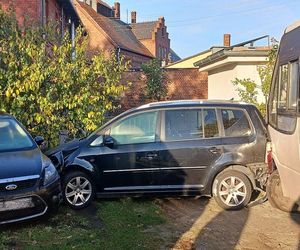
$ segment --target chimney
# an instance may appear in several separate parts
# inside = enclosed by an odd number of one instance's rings
[[[131,23],[136,23],[137,21],[137,12],[136,11],[132,11],[131,14]]]
[[[119,2],[115,2],[114,5],[114,18],[116,19],[120,19],[120,3]]]
[[[231,45],[231,34],[224,34],[224,38],[223,43],[224,47],[230,47]]]

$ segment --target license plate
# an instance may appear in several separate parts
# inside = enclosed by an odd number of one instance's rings
[[[24,199],[20,199],[8,201],[0,201],[0,212],[7,211],[19,210],[20,209],[30,208],[34,207],[34,205],[31,198],[22,198]]]

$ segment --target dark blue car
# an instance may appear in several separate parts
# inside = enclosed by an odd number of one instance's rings
[[[51,209],[56,209],[59,203],[60,197],[60,178],[55,168],[49,159],[40,150],[39,145],[43,143],[43,137],[36,137],[34,141],[25,129],[15,118],[8,114],[0,113],[0,225],[34,218],[44,215]]]

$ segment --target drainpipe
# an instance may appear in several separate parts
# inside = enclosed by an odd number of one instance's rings
[[[121,49],[118,45],[117,51],[117,55],[116,53],[117,58],[117,62],[120,63]]]
[[[65,22],[64,24],[65,20],[65,16],[63,7],[61,7],[61,34],[63,38],[64,36],[65,26]]]
[[[42,26],[45,27],[46,23],[46,2],[45,0],[41,0],[41,18]]]
[[[76,32],[75,28],[75,24],[70,18],[71,24],[71,37],[73,50],[72,54],[72,58],[75,59],[76,54],[75,47],[75,38]]]

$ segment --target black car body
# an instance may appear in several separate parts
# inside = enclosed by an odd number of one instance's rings
[[[61,194],[60,187],[60,178],[55,168],[48,157],[44,156],[37,144],[42,143],[43,139],[38,136],[34,141],[25,129],[15,118],[10,115],[1,113],[0,116],[0,225],[35,218],[44,215],[49,210],[56,209],[59,203]]]
[[[153,103],[125,112],[109,122],[86,138],[65,144],[48,152],[49,156],[57,167],[63,178],[63,195],[68,204],[75,209],[87,206],[94,195],[101,197],[127,195],[200,195],[209,196],[228,193],[217,202],[226,209],[235,209],[240,208],[247,204],[251,197],[252,190],[261,188],[266,180],[265,150],[268,138],[264,121],[256,107],[252,105],[225,101],[213,101],[187,100]],[[221,202],[229,199],[227,206]],[[226,183],[220,184],[224,179]],[[234,186],[241,189],[235,190]]]

